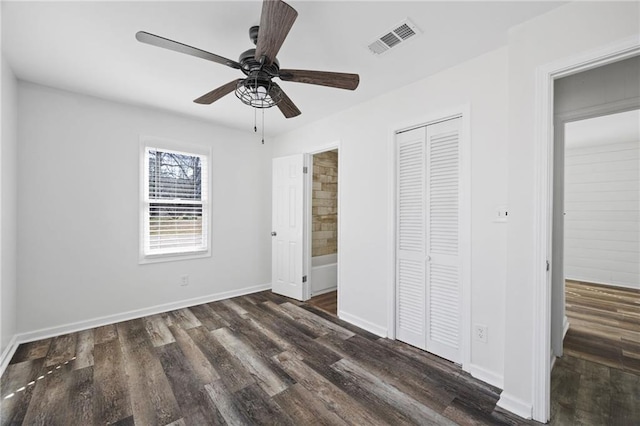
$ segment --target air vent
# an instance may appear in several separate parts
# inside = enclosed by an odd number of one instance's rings
[[[385,33],[369,44],[368,48],[373,54],[380,55],[394,47],[419,34],[420,34],[420,30],[415,25],[415,24],[408,19],[407,19],[392,27],[394,28]]]

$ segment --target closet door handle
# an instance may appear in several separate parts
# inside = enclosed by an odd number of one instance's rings
[[[271,236],[275,236],[278,234],[274,231],[272,231],[271,234]]]
[[[429,254],[427,257],[427,261],[430,262],[431,261],[431,257]]]

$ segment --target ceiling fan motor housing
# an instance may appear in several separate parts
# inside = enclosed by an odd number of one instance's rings
[[[275,77],[279,76],[279,63],[277,59],[274,59],[270,65],[266,65],[262,64],[257,60],[255,58],[255,54],[256,48],[246,50],[240,56],[238,62],[240,63],[242,72],[248,76],[252,73],[256,71],[261,71],[267,73],[270,77]]]

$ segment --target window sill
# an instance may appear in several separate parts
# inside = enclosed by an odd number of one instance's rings
[[[148,255],[141,255],[139,259],[139,264],[148,264],[170,262],[175,261],[190,260],[211,257],[211,251],[203,251],[201,252],[197,252],[175,253],[168,254]]]

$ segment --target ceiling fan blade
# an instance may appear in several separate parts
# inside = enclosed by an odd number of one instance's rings
[[[277,106],[286,118],[290,118],[295,117],[301,114],[301,112],[293,102],[279,86],[276,86],[281,93],[282,98],[277,104]]]
[[[282,80],[287,81],[311,84],[319,85],[350,90],[355,90],[359,84],[359,75],[357,74],[342,73],[318,71],[284,69],[279,71],[279,76]]]
[[[265,65],[271,65],[276,57],[281,47],[298,15],[297,11],[282,0],[264,0],[262,10],[255,55],[255,59],[260,61],[263,56],[265,57]]]
[[[136,32],[136,39],[140,42],[167,49],[197,57],[228,66],[232,68],[239,69],[241,68],[240,64],[234,61],[212,53],[175,41],[143,31]]]
[[[193,101],[196,103],[203,104],[211,104],[226,95],[232,92],[236,89],[238,82],[242,81],[242,79],[237,79],[217,88]]]

